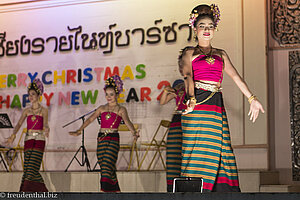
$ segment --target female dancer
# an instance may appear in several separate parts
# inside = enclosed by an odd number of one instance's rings
[[[101,187],[102,192],[119,192],[120,190],[116,174],[116,164],[118,156],[119,148],[119,137],[118,128],[120,123],[122,119],[133,135],[135,141],[139,136],[139,131],[136,131],[128,116],[126,108],[118,104],[117,101],[118,94],[123,91],[123,84],[119,76],[115,75],[107,79],[104,87],[107,104],[99,106],[96,110],[84,123],[78,130],[74,132],[70,132],[71,135],[77,136],[81,134],[83,129],[85,128],[99,116],[101,117],[101,125],[100,130],[98,134],[97,157],[101,170],[101,181],[100,179]]]
[[[182,116],[183,142],[183,159],[181,169],[181,175],[185,177],[202,177],[204,182],[203,187],[203,191],[219,191],[223,192],[230,191],[240,191],[238,180],[238,176],[235,159],[231,145],[227,119],[220,88],[223,77],[223,70],[230,76],[237,85],[243,94],[247,97],[250,104],[250,110],[248,115],[253,122],[258,118],[259,111],[264,112],[262,105],[251,92],[232,64],[227,54],[224,50],[211,47],[211,42],[216,28],[220,19],[220,13],[217,5],[199,5],[193,9],[190,15],[190,24],[194,30],[199,44],[195,47],[184,48],[179,64],[180,71],[184,77],[186,90],[188,95],[187,110]]]
[[[48,137],[50,130],[48,124],[48,109],[41,106],[39,102],[40,97],[43,93],[43,85],[40,79],[36,79],[31,83],[29,84],[28,89],[29,100],[31,103],[31,107],[27,108],[23,111],[21,116],[12,134],[5,143],[9,145],[12,144],[16,137],[18,131],[26,118],[27,118],[27,132],[25,137],[24,154],[24,171],[21,184],[20,191],[29,192],[46,192],[48,191],[45,185],[42,177],[39,171],[42,160],[45,147],[45,136]]]
[[[172,87],[168,86],[165,88],[160,100],[160,104],[163,105],[175,98],[176,102],[176,107],[173,115],[168,134],[167,139],[167,158],[166,162],[167,168],[167,191],[172,193],[173,187],[173,179],[180,176],[181,163],[182,159],[181,160],[182,146],[182,139],[181,118],[182,110],[186,109],[186,105],[183,103],[185,95],[184,81],[179,79],[173,83]]]

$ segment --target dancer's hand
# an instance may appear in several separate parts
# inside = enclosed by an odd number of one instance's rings
[[[76,131],[73,131],[69,132],[69,134],[74,136],[78,136],[83,132],[79,130]]]
[[[186,104],[187,105],[187,109],[181,114],[183,115],[187,114],[193,111],[195,106],[195,103],[189,100],[188,100]]]
[[[252,121],[254,123],[256,120],[259,114],[259,110],[260,111],[263,113],[265,112],[260,102],[256,99],[255,99],[251,102],[250,109],[248,115],[249,117],[250,115],[250,121]]]
[[[168,93],[166,94],[171,93],[175,93],[176,92],[175,89],[171,88],[173,87],[167,86],[164,88],[164,92]]]
[[[9,138],[8,137],[5,143],[5,145],[10,146],[12,144],[16,137],[16,134],[12,134]]]

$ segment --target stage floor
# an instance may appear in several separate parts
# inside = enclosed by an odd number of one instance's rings
[[[300,193],[50,193],[52,192],[44,193],[18,193],[0,192],[0,199],[22,198],[33,199],[56,199],[71,200],[94,199],[117,200],[152,200],[156,199],[163,200],[167,200],[171,199],[178,200],[300,200]]]
[[[41,172],[48,190],[52,192],[100,192],[100,172]],[[120,187],[122,192],[156,192],[162,193],[166,192],[166,171],[118,171],[117,174]],[[248,171],[240,170],[239,175],[240,187],[242,192],[249,193],[266,192],[270,193],[277,192],[300,192],[300,186],[279,185],[278,176],[278,172],[264,171]],[[0,179],[2,183],[0,186],[0,192],[18,192],[23,172],[0,172]]]

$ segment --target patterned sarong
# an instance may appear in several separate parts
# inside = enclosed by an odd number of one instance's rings
[[[120,148],[119,143],[119,133],[109,133],[107,137],[102,138],[103,133],[99,133],[98,136],[97,155],[98,163],[100,166],[101,179],[100,181],[101,187],[101,191],[106,192],[119,192],[120,190],[116,174],[116,164],[118,156],[119,148]],[[98,140],[101,138],[102,141]]]
[[[238,179],[238,175],[235,158],[231,145],[229,129],[221,92],[217,92],[214,96],[204,103],[196,106],[192,112],[182,116],[182,128],[183,132],[182,143],[182,156],[183,154],[181,170],[181,176],[186,177],[202,177],[204,182],[203,187],[203,192],[240,192]],[[208,97],[212,93],[210,92],[199,89],[195,90],[197,102],[200,102]]]
[[[45,185],[42,177],[39,171],[43,157],[44,150],[45,146],[45,141],[41,140],[30,139],[30,140],[25,141],[24,150],[24,171],[21,184],[20,191],[25,192],[46,192],[48,191]]]
[[[180,177],[181,162],[182,144],[182,139],[181,118],[181,114],[174,114],[170,125],[169,132],[167,138],[167,152],[166,154],[167,158],[166,162],[167,168],[167,190],[168,192],[172,192],[173,188],[173,179],[177,177]]]

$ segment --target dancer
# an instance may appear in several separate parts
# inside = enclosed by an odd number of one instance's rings
[[[219,192],[239,192],[238,174],[235,159],[231,145],[228,123],[222,97],[220,90],[224,71],[230,76],[242,92],[248,99],[250,106],[249,115],[254,123],[258,116],[260,111],[264,113],[262,105],[250,91],[246,84],[234,67],[225,51],[221,49],[214,48],[210,45],[220,18],[220,12],[217,6],[213,4],[211,6],[207,5],[200,5],[194,8],[190,15],[190,24],[194,30],[198,44],[196,47],[187,47],[183,51],[179,61],[179,68],[185,80],[185,86],[188,96],[187,109],[182,116],[183,144],[182,152],[183,158],[181,169],[181,175],[184,177],[202,177],[204,182],[203,187],[204,192],[214,191]]]
[[[167,191],[172,193],[173,189],[173,179],[180,176],[181,163],[182,143],[182,139],[181,118],[182,110],[186,110],[186,105],[183,103],[185,95],[184,80],[178,79],[173,83],[172,87],[168,86],[165,88],[160,100],[160,104],[163,105],[174,99],[176,100],[176,107],[173,115],[168,134],[167,139],[166,157],[167,157],[166,161],[167,169]]]
[[[133,135],[135,141],[139,136],[139,131],[136,131],[133,125],[128,116],[127,111],[125,107],[121,106],[117,103],[117,98],[119,94],[123,91],[123,84],[119,76],[115,75],[107,79],[104,87],[107,104],[99,106],[96,110],[84,123],[78,130],[74,132],[70,132],[71,135],[77,136],[81,134],[83,129],[85,128],[99,116],[101,117],[101,126],[98,135],[97,156],[99,166],[100,164],[101,181],[100,179],[101,187],[101,191],[106,192],[120,192],[120,190],[116,174],[116,164],[120,147],[119,142],[119,137],[118,128],[120,123],[122,119]]]
[[[16,126],[13,131],[13,134],[7,139],[6,144],[8,145],[12,144],[16,137],[16,135],[23,123],[26,118],[27,120],[27,132],[25,137],[24,152],[24,171],[21,184],[20,191],[25,192],[46,192],[48,191],[45,185],[42,177],[39,172],[42,160],[45,147],[45,136],[49,137],[48,114],[48,109],[40,105],[39,101],[40,97],[43,93],[44,88],[42,83],[40,79],[36,79],[31,83],[29,84],[28,89],[29,100],[31,103],[31,107],[27,108],[23,111],[21,116]]]

